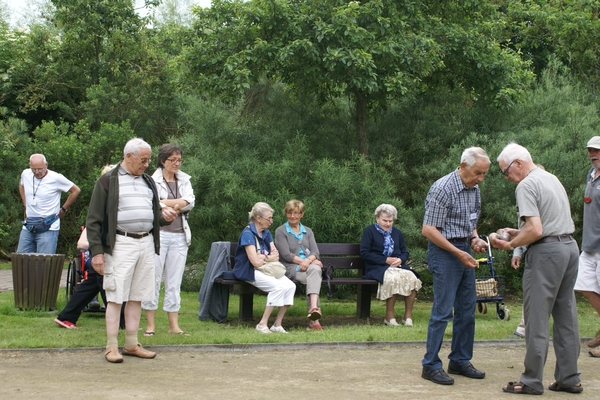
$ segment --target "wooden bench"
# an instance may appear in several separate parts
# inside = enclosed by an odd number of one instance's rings
[[[359,244],[321,243],[318,246],[320,253],[320,259],[324,266],[330,264],[334,267],[334,275],[331,281],[331,285],[337,285],[344,284],[357,286],[356,315],[359,318],[370,318],[371,296],[378,282],[375,280],[361,279],[364,273],[364,262],[360,257]],[[239,285],[239,317],[243,320],[253,320],[253,295],[259,290],[246,282],[233,279],[216,278],[214,283],[228,286]],[[231,243],[230,250],[230,256],[231,266],[233,269],[234,263],[234,257],[237,246],[237,243]],[[352,277],[336,277],[341,270],[352,270],[356,272]],[[326,291],[322,289],[322,294]]]

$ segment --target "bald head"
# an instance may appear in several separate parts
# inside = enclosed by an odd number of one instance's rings
[[[47,171],[48,164],[44,155],[42,154],[32,154],[30,157],[29,165],[36,179],[42,179],[46,175]]]

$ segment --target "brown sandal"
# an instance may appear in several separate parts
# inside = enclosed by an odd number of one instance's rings
[[[568,387],[561,386],[558,382],[554,382],[549,386],[549,390],[554,391],[561,391],[569,393],[580,393],[584,390],[580,382],[578,384],[574,386]]]
[[[504,392],[516,394],[524,394],[537,395],[541,395],[543,392],[534,389],[530,387],[519,381],[520,382],[508,382],[507,386],[503,387],[502,389]]]

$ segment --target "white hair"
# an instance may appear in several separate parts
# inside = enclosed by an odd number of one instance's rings
[[[374,213],[375,217],[378,218],[383,214],[384,214],[391,217],[395,220],[397,219],[397,210],[393,205],[389,204],[380,204],[376,209]]]
[[[138,155],[142,148],[143,149],[147,149],[151,151],[151,147],[148,143],[143,140],[139,138],[134,138],[129,140],[126,144],[124,148],[123,156],[125,157],[129,153],[136,155]]]
[[[260,216],[264,218],[264,214],[270,211],[272,214],[274,211],[267,203],[263,202],[256,202],[249,213],[249,221],[253,221],[257,218],[256,217]]]
[[[502,151],[498,157],[496,161],[502,161],[506,164],[510,164],[512,162],[517,159],[526,162],[531,162],[532,160],[531,154],[529,152],[526,148],[514,142],[510,142]]]
[[[486,152],[482,148],[478,147],[469,147],[463,151],[461,158],[461,163],[464,162],[470,167],[474,165],[478,159],[484,159],[488,164],[492,164]]]

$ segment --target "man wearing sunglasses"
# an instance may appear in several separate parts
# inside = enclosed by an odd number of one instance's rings
[[[574,228],[567,193],[558,178],[536,165],[527,149],[515,143],[510,143],[503,150],[497,160],[504,177],[517,185],[515,192],[518,207],[519,229],[505,228],[510,237],[508,241],[490,237],[492,246],[512,252],[517,246],[528,246],[524,256],[525,269],[523,275],[523,303],[525,322],[526,353],[524,363],[525,368],[518,382],[510,382],[502,388],[505,393],[541,395],[544,391],[543,376],[549,345],[549,318],[553,316],[553,345],[556,357],[555,382],[549,385],[549,390],[576,393],[582,392],[577,361],[580,349],[576,303],[573,289],[577,275],[579,249],[572,235]]]

